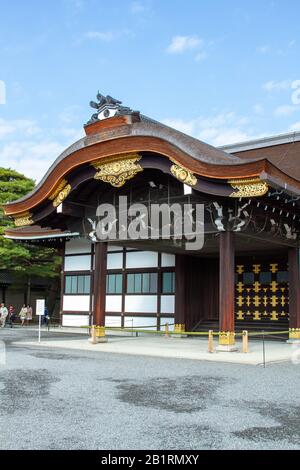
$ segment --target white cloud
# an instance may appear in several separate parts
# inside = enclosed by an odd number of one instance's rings
[[[14,133],[18,132],[28,137],[36,135],[40,133],[40,129],[33,120],[21,120],[23,119],[17,120],[5,121],[4,119],[0,118],[0,140]]]
[[[207,53],[204,51],[199,52],[195,57],[195,60],[198,62],[205,60],[207,57]]]
[[[241,117],[232,112],[228,112],[226,113],[220,113],[215,116],[208,118],[201,117],[185,121],[182,119],[166,119],[163,121],[165,124],[175,128],[187,134],[191,135],[212,145],[219,146],[243,141],[259,137],[258,135],[249,128],[249,117]]]
[[[269,45],[263,45],[259,47],[258,46],[258,50],[257,48],[258,52],[260,52],[262,54],[268,54],[266,53],[270,52],[271,49]]]
[[[274,114],[277,117],[284,117],[289,116],[293,114],[300,109],[295,106],[291,105],[282,105],[280,106],[279,106],[275,109]]]
[[[177,35],[172,38],[171,42],[167,48],[167,52],[171,54],[180,54],[185,52],[189,50],[193,50],[195,49],[203,46],[203,40],[199,38],[196,36],[183,36]]]
[[[270,92],[286,90],[290,88],[292,83],[292,81],[291,80],[275,81],[271,80],[263,84],[262,88],[267,91]]]

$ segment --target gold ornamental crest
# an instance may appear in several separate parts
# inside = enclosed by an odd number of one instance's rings
[[[138,173],[143,171],[142,166],[138,163],[141,159],[141,156],[137,154],[132,154],[128,155],[117,155],[103,159],[93,163],[92,164],[97,171],[93,179],[104,181],[103,182],[111,184],[114,187],[119,188],[123,186],[127,181],[135,177]]]

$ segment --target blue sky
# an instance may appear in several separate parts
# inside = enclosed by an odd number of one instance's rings
[[[220,145],[278,133],[300,130],[300,88],[300,30],[299,26],[300,4],[299,0],[135,0],[0,0],[0,83],[6,87],[6,104],[0,104],[0,166],[9,166],[39,180],[56,157],[65,147],[82,136],[82,126],[93,113],[88,104],[98,91],[121,99],[124,104],[208,142],[215,145]]]

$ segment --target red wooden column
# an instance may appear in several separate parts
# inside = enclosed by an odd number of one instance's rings
[[[107,243],[99,242],[95,242],[95,252],[94,275],[94,279],[93,292],[94,296],[93,309],[93,323],[96,327],[96,335],[99,341],[105,340],[105,312],[106,290],[106,283],[107,261]]]
[[[235,344],[234,330],[235,326],[234,318],[235,312],[235,267],[234,244],[234,232],[226,231],[224,232],[220,232],[219,245],[219,278],[220,282],[219,289],[219,328],[220,332],[219,341],[219,345],[228,349]]]
[[[300,340],[300,287],[299,264],[299,259],[298,248],[296,247],[294,248],[289,248],[288,253],[289,277],[289,338],[291,340]]]
[[[176,255],[175,260],[175,319],[175,323],[174,332],[180,333],[185,331],[186,309],[186,260],[185,255]]]

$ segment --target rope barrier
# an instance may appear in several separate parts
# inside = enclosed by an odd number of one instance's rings
[[[105,330],[125,332],[132,333],[139,333],[152,334],[165,335],[165,330],[147,330],[144,328],[155,328],[152,324],[151,326],[141,326],[133,328],[119,327],[110,326],[110,327],[104,326]],[[254,332],[252,331],[248,332],[248,336],[272,336],[285,334],[289,334],[289,329],[284,331],[260,331]],[[177,332],[173,331],[169,331],[170,334],[176,336],[176,335],[185,336],[209,336],[209,331],[205,332],[193,332],[183,331]],[[244,337],[244,332],[236,332],[234,337]],[[219,332],[211,332],[211,336],[219,336],[223,333]],[[81,326],[81,328],[93,328],[90,326]],[[160,326],[165,328],[167,324],[165,324]],[[168,324],[168,326],[172,326],[175,324]]]

